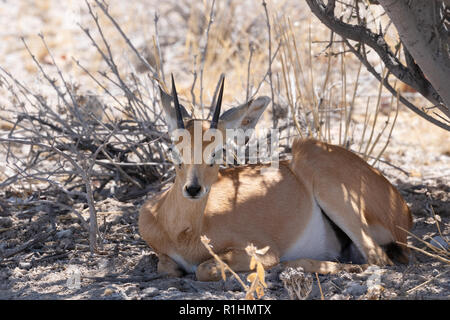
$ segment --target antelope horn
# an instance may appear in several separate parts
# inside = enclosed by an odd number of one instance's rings
[[[185,129],[183,119],[181,112],[180,105],[179,103],[174,80],[173,74],[171,75],[172,81],[172,93],[174,101],[174,103],[177,119],[177,128],[180,129]]]
[[[211,123],[210,128],[213,129],[217,129],[217,127],[219,119],[221,107],[223,94],[224,86],[224,81],[225,77],[222,77],[222,81],[217,102]]]

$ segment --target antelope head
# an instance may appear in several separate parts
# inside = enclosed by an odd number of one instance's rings
[[[208,194],[212,185],[217,179],[222,156],[222,151],[227,129],[253,129],[270,101],[269,97],[260,97],[249,101],[237,107],[233,107],[221,114],[221,110],[224,87],[224,77],[221,78],[220,88],[213,115],[211,120],[199,119],[193,119],[179,102],[174,80],[172,75],[172,95],[167,94],[160,88],[162,106],[164,110],[167,125],[175,145],[171,147],[173,161],[176,165],[176,176],[175,185],[186,199],[193,200],[201,199]]]

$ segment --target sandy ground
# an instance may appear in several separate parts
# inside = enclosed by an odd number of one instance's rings
[[[75,215],[59,214],[51,215],[43,211],[27,209],[25,196],[21,197],[14,187],[0,190],[0,256],[48,232],[56,225],[57,230],[44,239],[9,257],[0,260],[0,299],[243,299],[245,294],[236,279],[211,283],[196,281],[193,275],[175,279],[160,277],[156,272],[157,256],[142,240],[137,231],[137,211],[148,196],[124,203],[110,198],[98,203],[100,227],[104,242],[101,254],[90,255],[86,234],[80,227]],[[409,174],[382,163],[377,166],[399,190],[411,208],[415,224],[411,231],[417,238],[409,237],[409,243],[426,250],[423,240],[428,243],[440,236],[431,207],[440,218],[439,225],[443,237],[448,237],[450,229],[450,153],[449,134],[419,118],[406,109],[401,109],[391,142],[384,155],[384,159]],[[93,27],[85,9],[75,1],[60,2],[56,1],[13,1],[7,0],[0,3],[0,64],[32,87],[46,93],[49,89],[41,85],[41,79],[18,38],[23,35],[43,64],[50,58],[35,33],[43,32],[63,71],[87,89],[91,83],[86,75],[73,66],[72,55],[85,62],[90,71],[104,68],[95,51],[83,35],[76,22]],[[319,275],[319,282],[325,299],[450,299],[449,264],[413,250],[409,265],[372,268],[361,274],[340,273],[335,275]],[[177,40],[174,28],[182,14],[170,11],[172,3],[158,5],[150,1],[138,1],[131,7],[112,1],[111,11],[137,44],[152,40],[149,34],[154,34],[153,17],[156,8],[162,16],[159,22],[165,61],[184,59],[181,53],[174,49],[186,44]],[[266,273],[267,288],[264,299],[289,299],[289,294],[279,277],[285,270],[279,266]],[[239,13],[252,14],[256,25],[264,28],[263,11],[259,4],[241,6]],[[321,299],[321,294],[315,276],[308,299]],[[309,19],[309,9],[303,5],[296,9],[298,20]],[[0,174],[0,179],[5,179],[12,171],[1,157],[3,170]],[[120,42],[110,29],[105,29],[111,40],[120,49]],[[362,83],[367,88],[377,86],[373,79]],[[181,66],[167,63],[167,73]],[[8,125],[1,128],[0,134],[8,134]],[[182,74],[189,74],[189,66],[185,66]],[[7,103],[4,94],[0,102]],[[315,35],[320,38],[322,30]]]

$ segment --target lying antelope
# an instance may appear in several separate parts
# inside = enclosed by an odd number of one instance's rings
[[[159,258],[158,271],[173,276],[181,276],[184,272],[195,273],[199,281],[213,281],[221,278],[220,268],[200,241],[200,236],[205,235],[210,239],[214,252],[236,272],[249,271],[250,258],[244,248],[251,243],[260,249],[269,245],[269,250],[260,257],[265,268],[270,268],[281,262],[291,266],[301,266],[308,272],[330,273],[355,265],[348,262],[383,265],[392,264],[392,260],[406,263],[408,259],[406,248],[398,246],[396,242],[406,243],[406,231],[413,225],[410,210],[400,194],[380,173],[350,151],[340,147],[309,139],[294,141],[292,148],[292,161],[280,161],[278,170],[264,170],[265,165],[251,165],[222,169],[213,160],[214,154],[199,164],[189,160],[176,166],[176,177],[173,185],[166,191],[145,203],[140,211],[139,228],[141,236],[157,253]],[[172,77],[172,97],[161,90],[161,99],[169,130],[184,129],[192,136],[214,130],[224,131],[230,128],[245,128],[254,127],[270,100],[265,96],[229,110],[219,117],[223,92],[223,79],[212,121],[190,119],[186,110],[179,104],[174,82]],[[202,150],[206,150],[208,143],[200,139]],[[200,132],[194,130],[196,122],[201,127]],[[191,141],[194,149],[195,136]]]

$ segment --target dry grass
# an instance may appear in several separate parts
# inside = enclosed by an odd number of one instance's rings
[[[209,239],[203,235],[200,239],[204,246],[216,261],[221,271],[221,276],[224,281],[226,280],[226,273],[229,272],[237,280],[244,290],[246,294],[244,298],[248,300],[261,299],[264,295],[264,289],[268,287],[265,281],[265,273],[264,268],[260,260],[259,256],[265,254],[269,250],[269,246],[262,249],[257,249],[252,243],[245,248],[247,254],[251,257],[250,261],[249,270],[256,270],[247,276],[247,281],[249,285],[245,284],[236,272],[231,269],[214,251]]]

